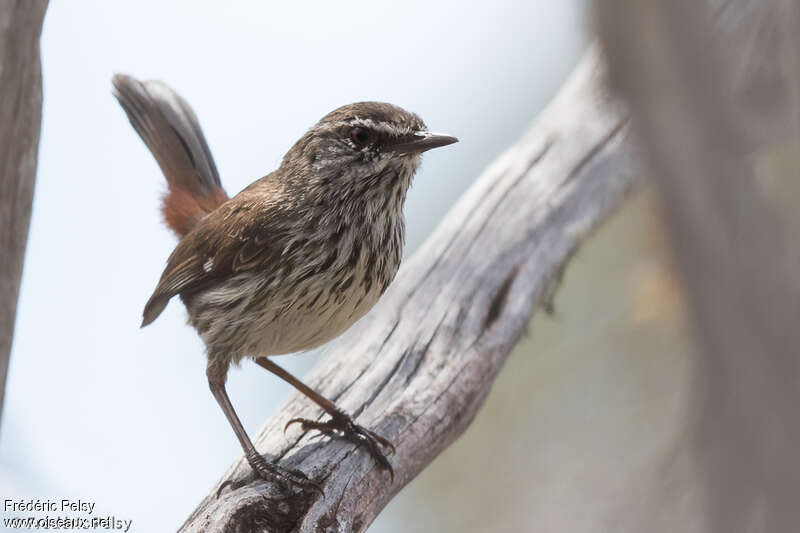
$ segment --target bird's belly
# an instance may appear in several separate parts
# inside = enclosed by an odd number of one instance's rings
[[[242,354],[253,357],[289,353],[312,349],[329,341],[341,334],[369,311],[381,296],[380,288],[375,284],[367,290],[362,286],[338,293],[326,289],[297,299],[286,305],[277,308],[268,304],[252,327]]]
[[[188,309],[190,322],[197,330],[206,345],[208,358],[226,359],[235,362],[243,358],[277,355],[313,349],[338,336],[368,312],[375,304],[398,270],[400,259],[399,247],[376,258],[368,253],[368,245],[353,246],[354,239],[345,240],[350,246],[343,246],[336,255],[340,260],[332,265],[290,269],[281,278],[249,272],[228,278],[224,282],[184,299]],[[353,267],[350,258],[360,250],[362,255]],[[300,261],[301,266],[311,261]]]
[[[186,301],[190,322],[197,330],[206,345],[209,357],[222,357],[235,362],[245,357],[277,355],[312,349],[331,340],[343,332],[370,310],[381,295],[381,288],[376,282],[367,287],[361,284],[344,291],[336,291],[327,286],[315,290],[315,284],[310,284],[305,291],[298,289],[273,291],[268,297],[262,293],[263,287],[253,278],[243,278],[205,292]]]
[[[261,303],[259,310],[250,306],[249,312],[240,314],[234,322],[220,328],[214,328],[220,335],[218,339],[227,338],[228,356],[235,361],[245,357],[254,357],[292,353],[315,348],[335,338],[368,312],[381,296],[381,286],[377,283],[353,283],[345,290],[336,291],[333,283],[322,287],[310,280],[306,287],[295,287],[290,291],[278,290],[269,297],[253,299]],[[204,338],[208,347],[218,344],[213,338]],[[249,317],[242,321],[245,314]]]

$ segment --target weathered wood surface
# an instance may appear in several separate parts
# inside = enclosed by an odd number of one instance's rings
[[[0,106],[0,416],[2,412],[6,378],[14,328],[16,309],[32,204],[37,161],[42,105],[42,86],[39,41],[47,0],[5,0],[0,3]]]
[[[595,5],[613,82],[630,106],[635,132],[657,183],[675,257],[684,280],[696,343],[693,412],[697,415],[690,432],[696,468],[704,491],[704,515],[682,531],[749,532],[789,532],[800,528],[800,462],[797,457],[800,446],[800,246],[797,239],[800,226],[800,48],[800,7],[795,0],[717,0],[707,3],[694,0],[644,1],[604,0]]]
[[[398,451],[390,458],[395,470],[394,483],[364,452],[341,440],[315,439],[293,426],[284,436],[283,427],[293,416],[320,417],[320,411],[297,394],[265,424],[255,442],[258,449],[284,466],[301,470],[324,486],[325,496],[309,502],[275,499],[276,487],[249,477],[249,466],[240,458],[220,480],[240,480],[218,492],[216,486],[185,523],[180,531],[364,531],[390,499],[466,429],[485,399],[498,372],[538,307],[547,306],[565,263],[582,241],[623,202],[634,183],[634,171],[626,141],[626,116],[604,92],[598,54],[592,50],[554,102],[519,141],[496,160],[476,181],[428,240],[406,264],[377,307],[341,339],[306,381],[357,417],[357,421],[394,441]]]

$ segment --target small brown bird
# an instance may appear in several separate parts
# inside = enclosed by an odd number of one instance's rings
[[[325,116],[293,145],[277,170],[251,184],[230,200],[225,192],[198,121],[188,104],[165,84],[155,81],[141,82],[127,75],[113,76],[114,93],[134,127],[159,163],[169,185],[161,206],[165,222],[181,238],[144,310],[142,327],[157,319],[171,298],[179,295],[188,310],[189,321],[206,344],[208,385],[232,427],[253,470],[263,479],[294,483],[303,487],[315,486],[301,473],[286,470],[266,461],[255,449],[226,394],[225,383],[229,366],[247,357],[292,385],[331,415],[327,422],[303,419],[289,421],[328,434],[338,434],[367,449],[381,467],[393,471],[380,446],[393,450],[392,443],[356,423],[335,405],[270,360],[269,356],[309,350],[334,339],[370,310],[394,278],[400,263],[404,238],[403,202],[423,151],[457,142],[455,137],[430,133],[419,116],[387,103],[365,102],[344,105]]]

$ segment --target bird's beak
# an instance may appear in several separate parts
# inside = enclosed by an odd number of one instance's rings
[[[411,153],[420,153],[431,149],[448,145],[458,142],[457,138],[452,136],[424,131],[419,131],[414,133],[412,137],[403,140],[391,146],[391,150],[396,153],[402,154]]]

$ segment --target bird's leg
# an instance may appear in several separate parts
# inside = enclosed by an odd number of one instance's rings
[[[288,483],[306,489],[311,489],[321,493],[322,489],[301,472],[284,469],[273,463],[269,463],[257,451],[242,425],[240,420],[233,407],[226,391],[225,384],[227,367],[220,371],[220,364],[209,361],[207,369],[207,375],[210,389],[229,422],[241,445],[247,460],[254,472],[262,479],[284,485]]]
[[[265,356],[254,359],[256,363],[293,386],[299,391],[323,409],[331,418],[325,422],[300,418],[295,418],[289,421],[285,427],[298,422],[304,430],[317,430],[328,435],[338,433],[358,446],[364,446],[380,467],[388,470],[393,480],[394,472],[388,460],[381,450],[381,445],[394,452],[395,448],[390,441],[363,427],[356,424],[350,416],[341,410],[331,401],[321,395]]]

